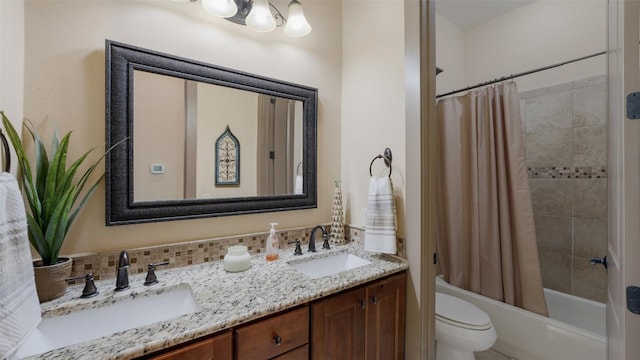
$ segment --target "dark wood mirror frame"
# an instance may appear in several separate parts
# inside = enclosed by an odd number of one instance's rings
[[[106,215],[106,226],[223,216],[313,208],[317,207],[316,169],[317,165],[317,113],[318,93],[317,89],[213,65],[112,41],[106,40],[105,58],[106,86],[106,149],[110,148],[123,139],[128,139],[112,149],[105,157]],[[147,201],[134,201],[133,172],[133,122],[133,71],[139,70],[276,96],[302,101],[303,105],[303,194],[242,197],[232,198]]]

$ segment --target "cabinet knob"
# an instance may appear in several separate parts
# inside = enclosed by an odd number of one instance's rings
[[[279,335],[275,335],[273,339],[275,344],[278,346],[280,346],[282,343],[282,339]]]
[[[378,298],[374,296],[371,300],[373,304],[377,304],[378,302]]]
[[[362,309],[363,307],[363,309],[366,308],[366,301],[364,300],[360,300],[359,303]]]

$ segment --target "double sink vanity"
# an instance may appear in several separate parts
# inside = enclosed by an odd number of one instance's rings
[[[99,293],[94,297],[82,298],[82,285],[69,287],[63,297],[41,304],[43,320],[17,353],[18,358],[80,360],[135,359],[290,359],[402,359],[404,355],[405,302],[407,262],[399,257],[367,253],[356,241],[352,243],[295,256],[292,248],[281,250],[279,260],[267,262],[263,253],[251,256],[251,268],[242,272],[227,272],[215,249],[227,243],[199,245],[193,251],[202,251],[205,261],[194,265],[176,263],[182,250],[175,250],[171,269],[157,269],[158,284],[145,287],[145,274],[129,270],[129,290],[115,291],[116,279],[102,279],[95,282]],[[105,156],[106,225],[110,226],[289,210],[317,208],[317,89],[106,40],[105,44],[106,88],[106,144],[111,150]],[[177,122],[186,129],[184,134],[150,137],[145,127],[172,129],[155,116],[145,113],[145,109],[156,107],[158,102],[144,103],[144,95],[167,86],[143,87],[142,79],[168,81],[191,100],[198,99],[203,103],[229,98],[235,100],[238,93],[256,103],[274,104],[286,100],[288,109],[282,113],[292,133],[283,138],[291,139],[277,148],[296,149],[275,158],[289,159],[282,169],[266,169],[273,163],[274,151],[262,151],[263,157],[253,157],[258,149],[248,148],[250,144],[272,141],[265,136],[237,133],[244,149],[243,162],[266,173],[286,174],[285,179],[273,179],[257,171],[245,172],[234,186],[212,186],[207,190],[197,190],[196,184],[195,147],[188,146],[183,166],[159,163],[182,151],[205,128],[217,128],[206,140],[216,139],[221,129],[242,129],[248,123],[258,123],[258,119],[216,114],[199,114],[189,100],[183,104],[189,117]],[[79,275],[99,269],[74,260]],[[251,235],[244,243],[252,242],[254,250],[265,246],[260,237]],[[182,187],[162,182],[174,178],[170,171],[185,175],[179,181]],[[269,191],[250,184],[271,184]],[[138,265],[142,262],[141,249],[134,249],[138,254]],[[195,121],[200,118],[217,120],[212,123]],[[167,189],[179,188],[178,194],[168,194]],[[211,98],[204,97],[214,90],[218,96]],[[170,256],[163,252],[159,257],[166,261]],[[293,186],[293,175],[302,189]],[[154,194],[149,183],[159,186]],[[246,100],[239,108],[248,108]],[[223,104],[226,111],[234,107]],[[171,116],[169,124],[177,123]]]
[[[96,282],[100,294],[88,299],[81,299],[82,285],[70,287],[62,298],[42,304],[43,322],[20,350],[17,356],[38,359],[126,359],[137,358],[160,359],[301,359],[332,357],[332,351],[339,358],[369,358],[376,353],[385,355],[381,358],[402,358],[404,345],[405,289],[407,263],[398,257],[365,253],[357,244],[353,243],[295,257],[291,248],[281,252],[279,261],[267,262],[263,255],[251,256],[251,268],[243,272],[225,272],[222,261],[157,271],[158,285],[144,286],[144,274],[130,276],[130,290],[115,292],[113,278]]]

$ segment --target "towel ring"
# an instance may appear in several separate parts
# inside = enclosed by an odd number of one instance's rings
[[[9,172],[11,167],[11,156],[7,139],[5,135],[0,128],[0,136],[2,143],[4,153],[4,157],[5,163],[4,172]]]
[[[386,148],[384,152],[384,155],[380,154],[373,158],[373,159],[370,164],[370,176],[374,176],[372,174],[372,166],[375,161],[376,160],[381,158],[383,159],[385,164],[389,169],[389,175],[387,176],[391,177],[392,169],[392,153],[390,149],[391,148]]]
[[[302,162],[299,162],[298,166],[297,164],[296,175],[300,175],[300,171],[303,164]]]

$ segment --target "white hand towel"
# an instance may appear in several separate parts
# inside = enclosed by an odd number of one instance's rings
[[[15,178],[10,173],[0,173],[0,359],[9,358],[22,344],[31,331],[37,327],[41,320],[41,311],[36,291],[32,259],[30,252],[24,203]]]
[[[397,250],[396,245],[396,214],[392,183],[390,177],[385,177],[381,178],[371,177],[369,186],[368,199],[368,204],[366,212],[364,248],[368,251],[392,254],[396,254]]]
[[[294,194],[303,194],[303,179],[302,175],[297,175],[295,179],[295,183]]]

